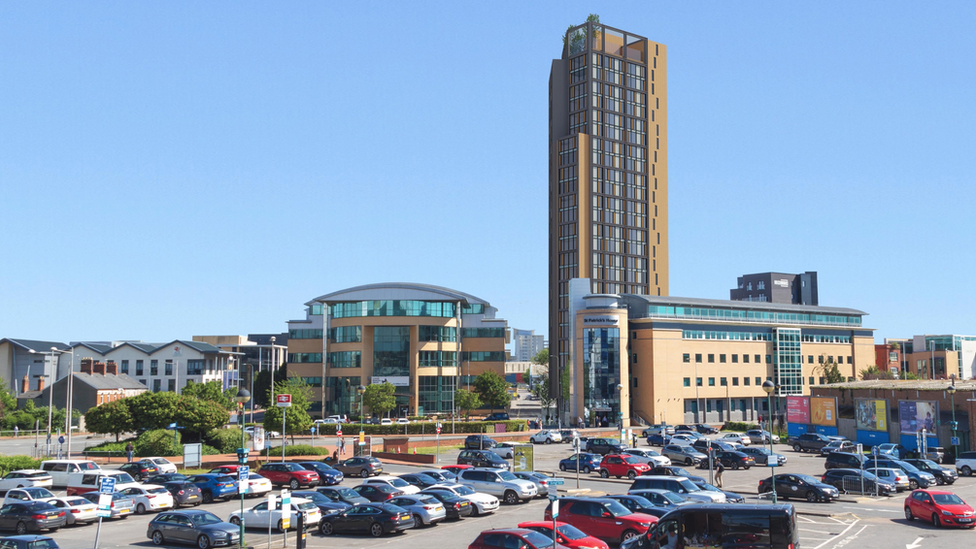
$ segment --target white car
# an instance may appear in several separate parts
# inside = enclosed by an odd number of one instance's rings
[[[0,481],[0,492],[16,488],[31,487],[52,487],[53,483],[52,477],[48,472],[37,469],[25,469],[12,471],[6,474]]]
[[[543,430],[530,436],[530,442],[534,444],[545,444],[558,443],[562,441],[562,437],[559,431],[551,430]]]
[[[728,433],[716,439],[725,442],[732,442],[740,444],[744,446],[749,446],[751,442],[751,437],[743,435],[736,433]]]
[[[148,460],[158,467],[159,471],[157,474],[171,473],[174,474],[178,473],[176,465],[166,459],[162,457],[151,457],[142,459]]]
[[[335,425],[341,423],[337,419],[331,418],[324,419],[316,419],[314,422],[315,425]]]
[[[515,444],[510,442],[500,442],[493,448],[491,448],[491,452],[492,451],[504,459],[514,459],[514,450]]]
[[[695,442],[696,438],[686,434],[677,434],[671,437],[670,436],[669,444],[684,445],[691,445]]]
[[[90,523],[97,520],[97,505],[82,497],[73,496],[69,497],[57,498],[47,501],[52,505],[64,511],[66,518],[66,525],[72,525],[80,523]]]
[[[244,524],[249,528],[268,528],[273,525],[280,532],[284,531],[283,524],[283,516],[280,498],[276,498],[274,509],[269,511],[268,501],[264,501],[253,507],[244,510],[243,517]],[[307,526],[317,525],[321,518],[321,513],[317,505],[310,500],[302,498],[291,498],[290,509],[290,529],[295,529],[297,525],[297,512],[307,512]],[[232,513],[229,520],[232,524],[237,525],[241,524],[241,513],[239,509]]]
[[[389,475],[381,475],[366,479],[361,483],[364,485],[385,485],[390,486],[402,492],[407,495],[412,495],[420,492],[420,488],[410,484],[401,478]]]
[[[393,425],[393,421],[391,419],[387,418],[382,418],[380,421],[380,425],[384,425],[388,426],[389,425]]]
[[[671,466],[671,461],[669,457],[662,455],[655,451],[650,449],[634,448],[627,448],[623,453],[634,457],[643,463],[647,463],[653,466],[662,466],[664,467]]]
[[[399,418],[396,420],[396,424],[401,425],[406,425],[410,423],[411,423],[409,419],[405,418]]]
[[[246,490],[245,495],[249,497],[257,495],[265,494],[273,490],[273,486],[270,480],[256,473],[252,472],[248,474],[248,479],[246,482]]]
[[[466,486],[458,484],[438,484],[421,491],[421,493],[435,490],[439,490],[468,500],[474,506],[473,516],[481,515],[494,512],[499,508],[500,502],[498,498],[489,494],[477,492]]]
[[[12,489],[7,492],[3,500],[3,504],[23,502],[40,501],[48,501],[54,499],[55,495],[48,489],[41,487],[26,487],[28,488]]]
[[[140,486],[127,488],[119,492],[125,496],[132,498],[136,514],[143,514],[149,511],[158,511],[166,509],[170,509],[174,507],[174,501],[172,496],[165,487],[153,484],[145,484]]]

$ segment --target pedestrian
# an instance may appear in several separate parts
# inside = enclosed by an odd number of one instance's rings
[[[16,426],[15,424],[14,431],[14,436],[17,437],[19,433],[19,426]]]
[[[335,450],[332,456],[332,459],[334,463],[338,462],[338,450]]]
[[[578,416],[577,422],[578,428],[579,429],[583,429],[584,427],[584,423],[582,417]]]
[[[632,447],[636,448],[638,445],[638,437],[636,433],[632,433],[632,440],[633,444]]]
[[[127,461],[130,462],[132,461],[134,447],[130,441],[126,446],[125,449],[127,457]]]
[[[724,465],[722,464],[721,460],[716,460],[715,465],[715,478],[716,486],[720,488],[723,486],[722,476],[725,469]]]
[[[339,454],[344,456],[345,452],[345,446],[344,437],[342,437],[341,439],[340,437],[339,450]]]

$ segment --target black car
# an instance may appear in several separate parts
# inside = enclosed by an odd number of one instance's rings
[[[158,474],[146,479],[145,484],[156,484],[163,485],[168,482],[175,481],[183,481],[189,478],[185,475],[174,473],[165,473],[161,474]]]
[[[500,468],[509,470],[509,463],[492,451],[486,450],[462,450],[459,454],[457,460],[457,465],[469,465],[475,467]]]
[[[708,425],[699,423],[692,426],[696,432],[703,434],[719,434],[719,429]]]
[[[954,470],[943,467],[934,461],[927,459],[905,459],[903,461],[912,465],[922,471],[930,473],[935,477],[938,485],[952,485],[958,478],[958,473]]]
[[[432,490],[428,492],[423,492],[423,494],[433,497],[443,504],[446,512],[447,519],[454,519],[459,520],[464,517],[469,516],[473,513],[474,508],[470,501],[465,498],[454,496],[450,492],[438,490]]]
[[[706,491],[722,493],[726,499],[726,503],[744,503],[745,499],[742,495],[735,493],[723,490],[713,485],[703,481],[699,482],[691,481],[702,490]]]
[[[660,506],[655,504],[645,497],[637,495],[605,495],[605,499],[612,499],[618,502],[632,512],[645,514],[655,516],[659,518],[671,511],[673,507]]]
[[[844,468],[857,469],[861,468],[862,464],[866,464],[868,460],[864,455],[844,452],[832,452],[827,455],[824,466],[827,470],[838,468]]]
[[[318,507],[321,514],[323,516],[340,512],[350,508],[352,505],[342,502],[333,500],[329,497],[322,493],[317,491],[297,491],[292,493],[292,497],[308,499]]]
[[[464,445],[465,449],[489,449],[497,446],[497,441],[485,435],[470,435],[465,438]]]
[[[373,503],[380,503],[402,494],[402,491],[387,484],[364,484],[352,488],[358,495],[365,498]]]
[[[158,474],[159,474],[159,468],[149,460],[141,460],[136,462],[126,463],[119,467],[119,470],[126,472],[134,479],[137,481],[142,481]]]
[[[59,549],[59,546],[53,538],[47,536],[33,535],[6,536],[0,540],[0,546],[4,549]]]
[[[369,503],[369,500],[361,496],[350,488],[340,487],[318,487],[315,491],[325,496],[334,502],[339,502],[353,505]]]
[[[344,474],[340,471],[322,462],[316,461],[295,462],[306,469],[314,471],[318,473],[321,485],[335,485],[340,483],[344,479]]]
[[[587,447],[587,451],[591,453],[596,453],[601,455],[614,454],[620,454],[628,446],[619,444],[612,439],[602,438],[594,438],[588,440]]]
[[[368,533],[374,537],[380,537],[387,533],[399,532],[415,526],[415,520],[410,512],[400,507],[388,504],[364,504],[354,506],[346,511],[322,517],[319,523],[319,533],[326,536],[338,533]]]
[[[838,488],[809,475],[797,474],[776,474],[775,479],[776,494],[779,498],[786,499],[790,498],[805,499],[809,502],[830,502],[839,498],[840,492]],[[772,492],[773,477],[769,477],[760,481],[758,490],[760,494]]]
[[[24,535],[31,531],[49,530],[53,532],[66,524],[65,512],[48,503],[40,501],[23,502],[9,503],[0,506],[0,529],[13,530],[19,535]]]
[[[836,468],[826,471],[822,477],[821,482],[837,488],[842,493],[852,492],[859,493],[861,489],[862,483],[861,479],[863,478],[864,493],[871,493],[875,492],[875,485],[877,485],[877,492],[881,495],[890,495],[896,493],[896,488],[895,484],[880,479],[868,471],[864,471],[857,469]]]
[[[691,474],[683,468],[675,466],[658,466],[653,468],[645,475],[666,476],[682,476],[687,478],[693,482],[705,482],[705,478]]]
[[[147,536],[156,545],[161,545],[173,542],[196,545],[202,549],[220,546],[235,546],[239,544],[240,538],[240,527],[224,521],[209,511],[200,510],[164,511],[156,515],[150,522],[147,529]]]
[[[402,474],[398,477],[412,485],[422,489],[441,483],[438,479],[423,473],[410,473],[408,474]]]
[[[755,465],[755,461],[753,457],[745,453],[738,451],[713,451],[713,466],[716,461],[721,462],[723,466],[735,470],[741,468],[748,470],[751,466]],[[702,460],[699,467],[708,469],[708,460]]]
[[[187,480],[175,480],[161,484],[173,497],[175,507],[192,506],[199,505],[202,501],[202,492],[199,487]]]
[[[733,445],[723,441],[703,439],[699,439],[692,442],[692,447],[701,452],[707,454],[709,446],[714,450],[729,451],[735,451],[736,449]]]
[[[502,412],[496,412],[498,413],[493,413],[488,416],[483,420],[487,422],[498,421],[509,421],[510,417],[508,413]]]

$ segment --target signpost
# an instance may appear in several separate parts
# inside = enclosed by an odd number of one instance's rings
[[[439,436],[441,432],[442,425],[439,421],[436,425],[436,444],[435,463],[439,461]]]
[[[282,443],[281,462],[284,462],[286,441],[287,436],[286,427],[286,410],[282,410]],[[278,394],[276,397],[276,406],[280,408],[287,408],[291,407],[291,394]]]
[[[553,541],[554,547],[557,546],[557,529],[556,524],[558,515],[559,507],[559,500],[557,494],[550,493],[548,497],[551,502],[551,514],[553,523],[552,528]]]
[[[97,549],[99,541],[100,531],[103,518],[107,517],[111,517],[111,508],[116,482],[115,477],[101,476],[99,484],[99,498],[98,507],[96,514],[98,517],[98,525],[96,529],[96,534],[93,548]]]
[[[240,498],[240,521],[239,545],[245,548],[244,531],[245,533],[244,512],[244,497],[247,490],[249,475],[249,466],[245,465],[241,465],[238,470],[238,483]]]
[[[285,532],[283,536],[283,547],[287,547],[287,531],[290,527],[291,517],[291,500],[290,491],[283,489],[281,494],[282,500],[281,520],[282,524],[282,530]]]

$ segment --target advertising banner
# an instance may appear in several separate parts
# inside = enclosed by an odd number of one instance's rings
[[[810,424],[810,416],[809,397],[799,396],[787,396],[787,422],[793,424]]]
[[[937,402],[933,401],[899,401],[899,416],[901,431],[904,435],[917,432],[924,428],[928,433],[932,433],[936,429],[938,414],[938,409]]]
[[[881,431],[887,431],[887,404],[886,400],[871,399],[855,399],[855,413],[856,427],[858,430]]]
[[[830,427],[836,427],[837,424],[836,401],[835,397],[810,397],[810,406],[811,424]]]

